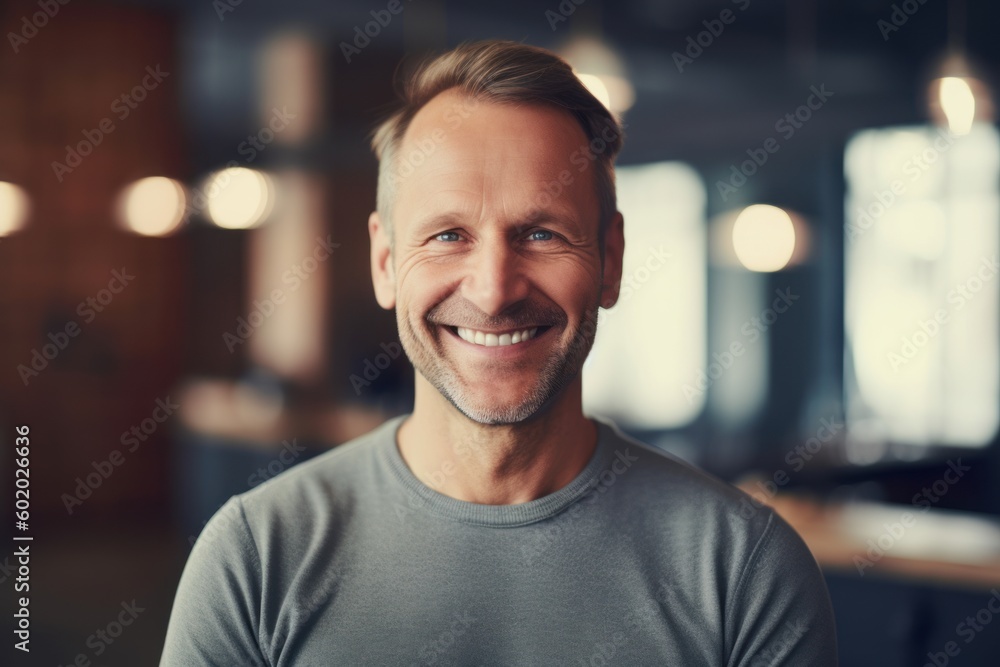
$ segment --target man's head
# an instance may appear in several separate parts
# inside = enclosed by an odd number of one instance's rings
[[[511,42],[494,41],[464,45],[420,67],[404,89],[404,106],[377,129],[372,145],[380,161],[377,210],[370,218],[373,281],[380,306],[395,309],[402,343],[416,370],[465,416],[486,425],[523,422],[546,406],[577,377],[594,340],[598,307],[610,307],[617,300],[624,243],[621,216],[615,208],[613,161],[622,144],[621,127],[562,60],[544,50]],[[481,346],[466,329],[482,332]],[[518,333],[526,329],[535,333],[524,341]]]

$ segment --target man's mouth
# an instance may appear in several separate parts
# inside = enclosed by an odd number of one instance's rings
[[[501,332],[488,332],[462,327],[447,325],[446,328],[467,342],[486,347],[500,347],[517,345],[529,341],[550,328],[550,326],[535,326],[522,329],[513,329]]]

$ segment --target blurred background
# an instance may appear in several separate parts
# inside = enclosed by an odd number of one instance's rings
[[[628,238],[622,299],[602,316],[597,342],[584,370],[585,407],[636,437],[693,462],[777,508],[805,538],[828,578],[844,665],[988,665],[1000,654],[1000,389],[1000,136],[994,111],[1000,50],[998,6],[986,0],[804,0],[458,2],[186,0],[14,0],[0,8],[0,424],[3,524],[0,577],[5,614],[15,608],[14,428],[30,426],[31,656],[10,664],[157,664],[180,570],[201,527],[227,499],[411,409],[413,370],[399,346],[394,315],[377,307],[371,285],[366,218],[374,207],[377,166],[367,136],[394,103],[394,77],[424,57],[469,39],[508,38],[559,52],[627,127],[616,178]],[[124,606],[133,610],[130,626],[115,626]]]

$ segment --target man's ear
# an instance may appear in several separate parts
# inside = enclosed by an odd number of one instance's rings
[[[604,256],[604,267],[602,281],[601,306],[607,309],[615,305],[619,296],[623,270],[624,238],[623,215],[616,211],[609,224],[605,233]]]
[[[387,310],[394,308],[396,299],[395,292],[395,276],[389,236],[391,232],[383,224],[376,210],[370,214],[368,226],[370,238],[371,252],[371,267],[373,284],[377,302],[383,308]]]

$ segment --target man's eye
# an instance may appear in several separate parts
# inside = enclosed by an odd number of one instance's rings
[[[458,240],[458,233],[450,231],[438,234],[434,237],[436,240],[447,241],[453,241]],[[441,238],[443,237],[450,237],[448,238]]]
[[[553,233],[547,230],[535,230],[529,233],[529,239],[533,240],[542,241],[552,240],[554,237]],[[540,238],[536,235],[542,235],[542,238]]]

